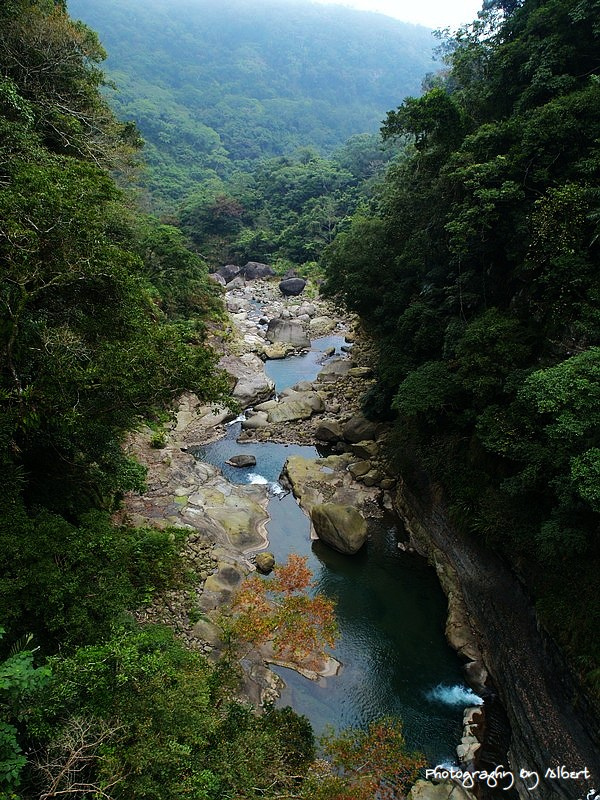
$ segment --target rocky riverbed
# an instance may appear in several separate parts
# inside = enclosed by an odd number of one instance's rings
[[[220,364],[232,377],[232,397],[246,413],[239,441],[325,444],[332,454],[319,459],[288,458],[283,477],[312,521],[313,537],[332,526],[336,535],[353,513],[361,519],[380,516],[383,508],[391,509],[396,480],[389,472],[381,445],[386,428],[367,421],[358,411],[360,399],[372,380],[368,347],[361,341],[352,346],[356,337],[351,327],[323,300],[282,297],[275,282],[265,281],[239,282],[225,294],[232,325]],[[222,649],[217,617],[247,574],[255,569],[255,556],[266,548],[268,486],[257,484],[238,485],[227,481],[217,467],[197,461],[188,451],[222,436],[234,415],[229,409],[204,407],[195,395],[182,396],[162,448],[151,447],[151,431],[142,431],[129,442],[129,451],[148,468],[148,488],[144,495],[127,496],[124,513],[132,523],[187,529],[184,557],[196,577],[193,588],[165,593],[139,612],[140,620],[169,624],[191,646],[215,658]],[[342,354],[323,352],[323,364],[315,380],[302,382],[275,397],[274,384],[264,370],[265,359],[284,358],[306,348],[313,337],[334,332],[346,341]],[[276,658],[266,651],[253,653],[246,661],[245,696],[257,704],[274,699],[281,680],[265,665]],[[462,630],[460,647],[466,648],[460,617],[459,591],[455,587],[449,631]],[[464,760],[471,761],[479,743],[470,726],[467,731],[471,750],[462,743]],[[419,786],[418,797],[439,796],[443,783],[429,796],[425,785]],[[478,660],[473,637],[468,644],[468,658]],[[333,674],[335,663],[323,664],[320,674]],[[327,519],[324,523],[318,510],[327,509]]]

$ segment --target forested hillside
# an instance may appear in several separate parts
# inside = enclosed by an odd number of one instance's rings
[[[378,386],[364,401],[371,415],[395,418],[395,461],[402,475],[422,496],[433,483],[442,484],[454,523],[505,554],[535,596],[541,619],[563,645],[585,684],[600,693],[599,645],[600,604],[596,581],[600,565],[600,291],[599,270],[600,248],[600,3],[574,0],[493,1],[475,27],[459,34],[448,60],[449,72],[421,98],[408,100],[388,115],[382,131],[386,139],[411,148],[390,170],[377,200],[354,216],[350,230],[340,234],[326,252],[327,290],[359,314],[379,345]]]
[[[124,436],[143,421],[154,421],[183,389],[193,390],[209,402],[227,399],[228,386],[216,369],[216,358],[203,340],[207,324],[218,324],[222,304],[200,258],[186,248],[181,232],[131,209],[110,175],[133,169],[138,140],[133,126],[119,123],[99,94],[104,53],[94,32],[69,18],[61,2],[9,0],[0,6],[0,393],[0,785],[0,797],[12,800],[62,796],[129,798],[223,798],[274,785],[286,775],[305,771],[313,752],[310,726],[289,711],[273,711],[259,720],[249,708],[231,700],[237,677],[224,662],[218,669],[177,642],[170,631],[137,626],[130,612],[165,586],[185,580],[179,558],[181,531],[123,527],[110,520],[123,492],[144,485],[144,469],[121,451]]]
[[[94,27],[108,51],[107,73],[119,90],[110,99],[119,119],[136,121],[145,140],[149,169],[145,180],[153,202],[166,209],[197,188],[197,184],[215,177],[227,178],[237,171],[249,171],[259,159],[290,154],[307,145],[324,155],[355,134],[377,131],[387,109],[406,96],[419,93],[423,76],[434,68],[432,53],[435,42],[429,30],[379,15],[302,2],[226,0],[216,3],[211,0],[149,0],[142,5],[138,0],[69,0],[71,14]]]
[[[150,800],[301,797],[310,800],[338,797],[370,798],[381,780],[403,786],[416,776],[421,760],[407,754],[400,726],[382,723],[328,742],[332,768],[317,762],[311,726],[290,709],[267,708],[262,715],[238,700],[240,673],[234,638],[217,664],[183,645],[170,629],[136,623],[135,611],[162,590],[175,588],[187,597],[197,578],[180,556],[185,534],[180,528],[132,527],[114,518],[124,492],[144,489],[145,469],[124,451],[125,438],[141,425],[156,426],[167,418],[174,399],[187,389],[207,403],[229,403],[230,388],[206,339],[209,328],[216,334],[225,318],[219,289],[208,277],[206,262],[191,248],[180,229],[140,212],[117,182],[135,181],[141,141],[134,123],[118,121],[102,95],[104,50],[93,30],[69,17],[63,0],[6,0],[0,7],[0,553],[0,799],[36,800],[60,796]],[[258,175],[253,213],[267,215],[267,183],[291,181],[297,190],[289,198],[281,187],[274,205],[280,218],[273,231],[290,224],[307,198],[324,198],[327,187],[352,192],[385,158],[362,138],[340,151],[335,167],[313,153],[292,161],[269,161]],[[206,185],[195,187],[208,206],[188,205],[186,224],[199,249],[220,232],[218,221],[236,219],[237,210]],[[375,774],[365,772],[365,759],[380,758]],[[297,248],[306,247],[298,230]]]

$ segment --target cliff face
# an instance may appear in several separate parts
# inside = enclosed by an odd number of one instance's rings
[[[514,575],[502,561],[475,541],[468,540],[450,527],[440,498],[436,498],[425,508],[400,481],[395,498],[396,508],[410,535],[413,546],[428,557],[435,566],[449,601],[449,618],[447,633],[449,640],[467,660],[467,674],[473,673],[475,685],[486,676],[482,666],[488,670],[507,714],[511,730],[509,755],[510,767],[517,775],[522,770],[538,773],[540,781],[533,794],[544,800],[577,800],[583,798],[600,777],[599,721],[581,699],[581,694],[555,646],[538,627],[531,601]],[[556,778],[546,772],[558,765],[575,772],[587,769],[592,777]],[[521,798],[530,798],[535,776],[518,780],[516,787]]]

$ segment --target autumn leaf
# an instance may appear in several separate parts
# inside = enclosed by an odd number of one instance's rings
[[[234,638],[255,646],[271,641],[277,657],[312,667],[320,666],[327,657],[324,651],[325,646],[333,647],[337,631],[333,601],[320,595],[311,596],[308,591],[312,585],[312,574],[306,563],[307,559],[291,553],[286,563],[276,568],[271,580],[254,575],[244,581],[232,603],[233,619],[230,628]]]

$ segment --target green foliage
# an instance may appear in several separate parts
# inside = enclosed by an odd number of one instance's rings
[[[431,31],[378,15],[368,15],[348,9],[304,3],[286,4],[265,0],[249,5],[243,0],[230,0],[217,4],[204,0],[193,5],[152,0],[139,15],[135,0],[72,0],[69,10],[97,29],[110,54],[108,74],[120,90],[112,101],[120,118],[136,120],[147,143],[146,155],[150,168],[146,182],[155,203],[172,208],[177,202],[214,178],[227,179],[237,170],[250,171],[257,160],[290,154],[306,145],[328,153],[352,136],[376,131],[380,118],[396,98],[419,91],[422,75],[433,67]]]
[[[29,693],[39,690],[48,683],[52,672],[46,667],[34,667],[34,651],[26,648],[32,637],[26,637],[24,649],[14,648],[6,659],[0,663],[0,796],[5,797],[7,792],[19,787],[21,780],[21,773],[27,761],[20,746],[16,724],[22,725],[27,715],[23,705],[23,699]],[[0,626],[0,640],[6,631]]]
[[[398,438],[411,452],[402,456],[415,484],[433,480],[443,483],[456,522],[504,551],[529,577],[547,625],[560,633],[559,610],[568,600],[557,588],[567,569],[575,571],[586,587],[600,556],[598,485],[598,330],[599,197],[596,188],[600,175],[600,99],[598,78],[598,3],[545,1],[537,3],[489,3],[475,23],[458,32],[447,48],[448,72],[432,81],[422,98],[410,98],[387,116],[382,133],[389,141],[402,141],[405,149],[389,169],[381,189],[325,251],[326,290],[360,315],[379,347],[378,385],[365,400],[371,415],[386,415],[385,403],[397,413]],[[586,653],[586,670],[591,671],[597,654],[584,644],[589,628],[582,609],[574,633],[561,636],[571,652]],[[587,609],[598,608],[587,592]]]
[[[131,246],[143,261],[142,274],[158,294],[156,301],[167,317],[181,320],[196,316],[201,322],[222,317],[223,309],[219,289],[208,277],[208,268],[203,259],[191,249],[183,234],[178,228],[162,223],[150,216],[137,215],[132,221],[133,226]],[[200,326],[197,331],[197,341],[201,343],[203,330]]]
[[[414,416],[431,412],[438,413],[454,401],[460,391],[460,384],[456,377],[449,372],[448,365],[444,362],[427,362],[418,369],[411,371],[400,385],[392,406],[404,416]]]
[[[41,741],[52,741],[74,716],[102,720],[111,727],[106,758],[97,760],[88,773],[88,781],[100,787],[120,776],[111,793],[116,798],[156,798],[162,800],[193,797],[203,800],[222,798],[271,796],[272,788],[291,786],[292,776],[302,774],[315,755],[309,723],[288,709],[272,709],[258,718],[251,708],[230,699],[227,676],[211,665],[202,656],[181,646],[166,629],[119,630],[106,643],[80,649],[70,658],[56,656],[52,661],[53,677],[51,684],[36,694],[33,703],[37,715],[29,729]]]
[[[249,260],[261,260],[273,264],[288,262],[290,268],[318,262],[325,247],[332,242],[336,234],[357,206],[372,190],[372,184],[382,172],[391,155],[376,144],[376,137],[365,135],[354,139],[327,160],[308,148],[297,152],[295,156],[266,159],[259,162],[251,173],[238,172],[227,182],[214,180],[203,184],[202,189],[189,196],[178,211],[178,217],[182,230],[215,267],[226,261],[244,263]]]
[[[88,512],[75,525],[63,517],[43,510],[31,514],[15,503],[0,517],[0,538],[6,563],[0,583],[0,614],[16,636],[31,630],[48,649],[98,640],[107,634],[112,623],[126,610],[147,599],[149,593],[173,582],[179,564],[180,534],[150,529],[119,528],[113,525],[105,512]]]

